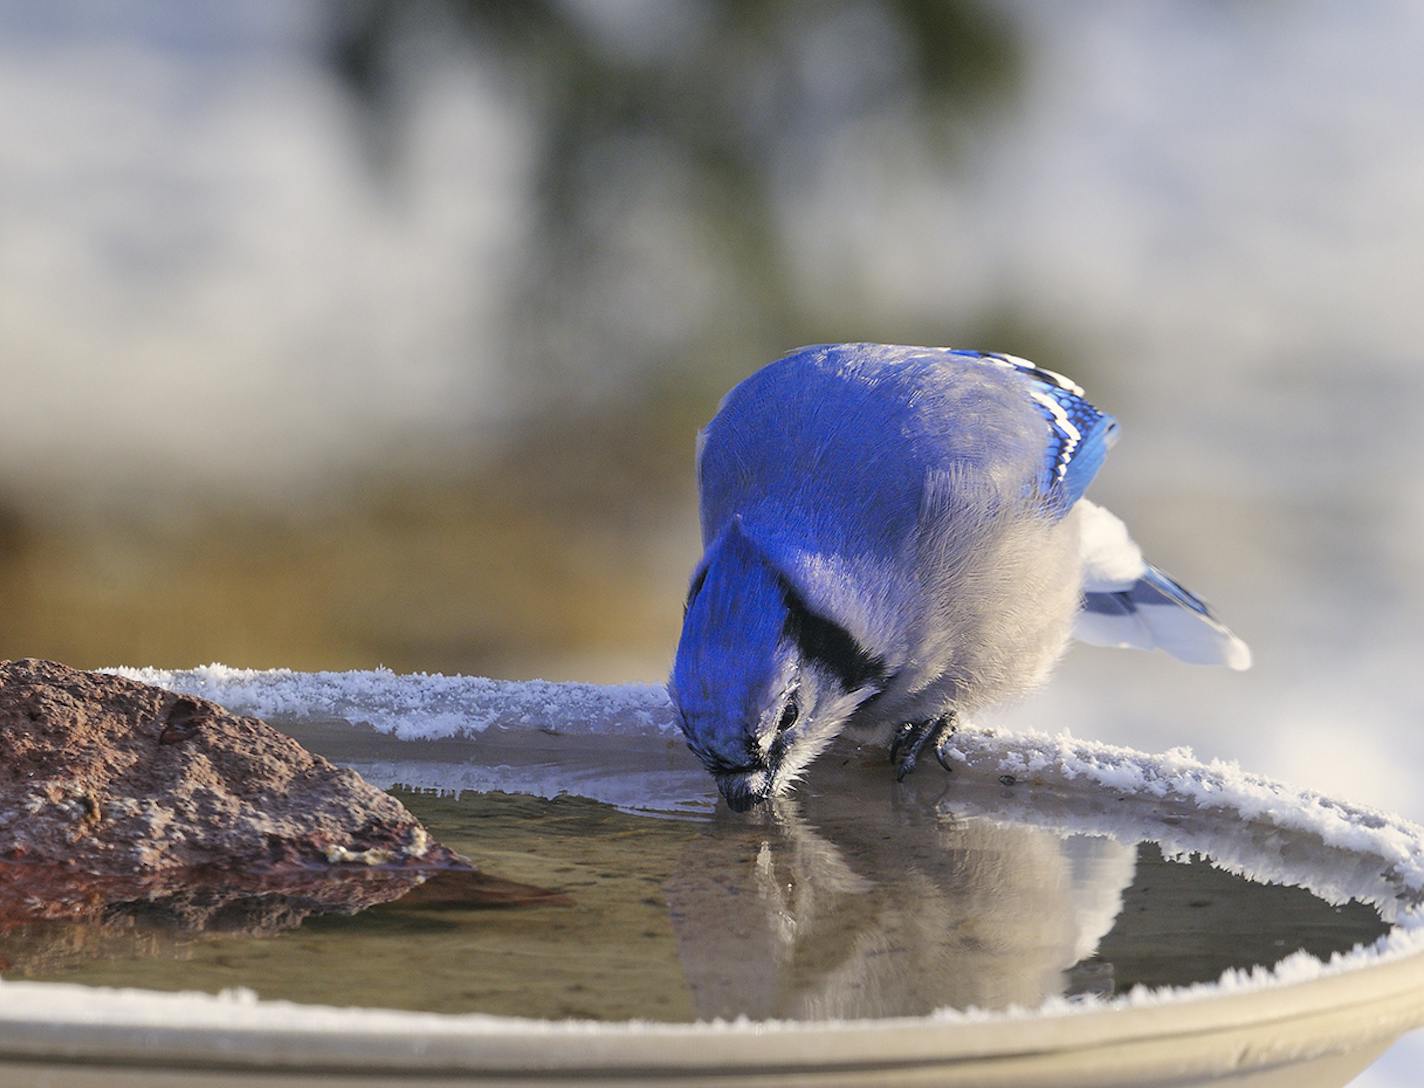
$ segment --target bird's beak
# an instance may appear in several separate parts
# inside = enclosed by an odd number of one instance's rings
[[[722,774],[716,776],[718,788],[732,810],[739,813],[745,812],[764,801],[770,796],[772,789],[772,777],[766,769]]]

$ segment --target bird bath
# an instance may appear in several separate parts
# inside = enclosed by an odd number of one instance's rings
[[[490,902],[446,876],[356,914],[315,914],[279,925],[187,925],[163,904],[124,904],[121,927],[31,926],[0,939],[8,963],[0,989],[0,1083],[31,1083],[41,1070],[61,1071],[65,1084],[303,1084],[568,1082],[1033,1085],[1343,1085],[1402,1032],[1424,1021],[1424,939],[1416,938],[1424,876],[1424,839],[1413,825],[1174,753],[1156,757],[1060,738],[964,733],[953,777],[930,764],[897,787],[880,753],[845,747],[824,755],[797,796],[739,817],[714,806],[711,784],[668,730],[654,690],[547,686],[539,691],[445,691],[451,706],[433,706],[431,690],[447,682],[368,673],[325,690],[297,674],[187,674],[147,677],[272,717],[302,741],[401,796],[439,838],[528,893]],[[330,719],[334,710],[419,740]],[[274,916],[249,903],[242,921]]]

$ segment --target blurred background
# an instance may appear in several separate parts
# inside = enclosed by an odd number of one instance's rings
[[[1093,495],[1125,518],[1152,559],[1204,595],[1255,648],[1258,667],[1244,675],[1195,670],[1158,657],[1076,648],[1053,686],[1001,719],[1156,749],[1177,745],[1424,819],[1420,601],[1424,601],[1424,498],[1414,412],[1423,400],[1424,6],[1408,3],[1085,2],[1071,5],[952,0],[294,0],[0,3],[0,657],[47,656],[82,665],[373,667],[597,680],[661,679],[672,657],[686,577],[696,557],[693,436],[731,383],[795,345],[839,339],[941,344],[1015,352],[1076,377],[1124,429]],[[1414,1060],[1395,1052],[1367,1083],[1402,1083]]]

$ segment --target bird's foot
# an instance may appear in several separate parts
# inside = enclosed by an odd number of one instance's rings
[[[945,752],[957,728],[956,716],[952,711],[940,717],[901,725],[892,740],[890,751],[890,761],[894,765],[897,781],[901,781],[916,768],[920,754],[927,744],[933,743],[933,750],[937,760],[946,771],[954,770]]]
[[[950,711],[939,720],[939,725],[933,737],[934,745],[934,753],[937,761],[946,772],[952,772],[954,767],[947,754],[951,740],[958,731],[958,716],[954,711]]]

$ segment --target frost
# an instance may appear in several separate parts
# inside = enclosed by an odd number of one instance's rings
[[[1038,733],[996,735],[966,729],[958,739],[961,762],[970,767],[1021,774],[1025,766],[1034,767],[1037,780],[1087,781],[1123,795],[1184,802],[1198,809],[1247,820],[1261,820],[1279,828],[1317,836],[1329,847],[1380,858],[1415,891],[1424,887],[1424,830],[1412,823],[1366,807],[1339,802],[1310,791],[1302,791],[1242,770],[1236,763],[1222,761],[1200,762],[1186,749],[1173,749],[1156,757],[1125,748]]]
[[[666,738],[680,736],[674,713],[663,686],[650,684],[600,685],[542,681],[510,681],[426,673],[398,674],[389,670],[302,673],[286,669],[264,670],[238,669],[215,663],[189,670],[115,667],[101,670],[178,692],[210,699],[236,712],[267,718],[340,718],[369,725],[403,739],[425,739],[478,734],[492,728],[514,730],[534,728],[553,733]]]

